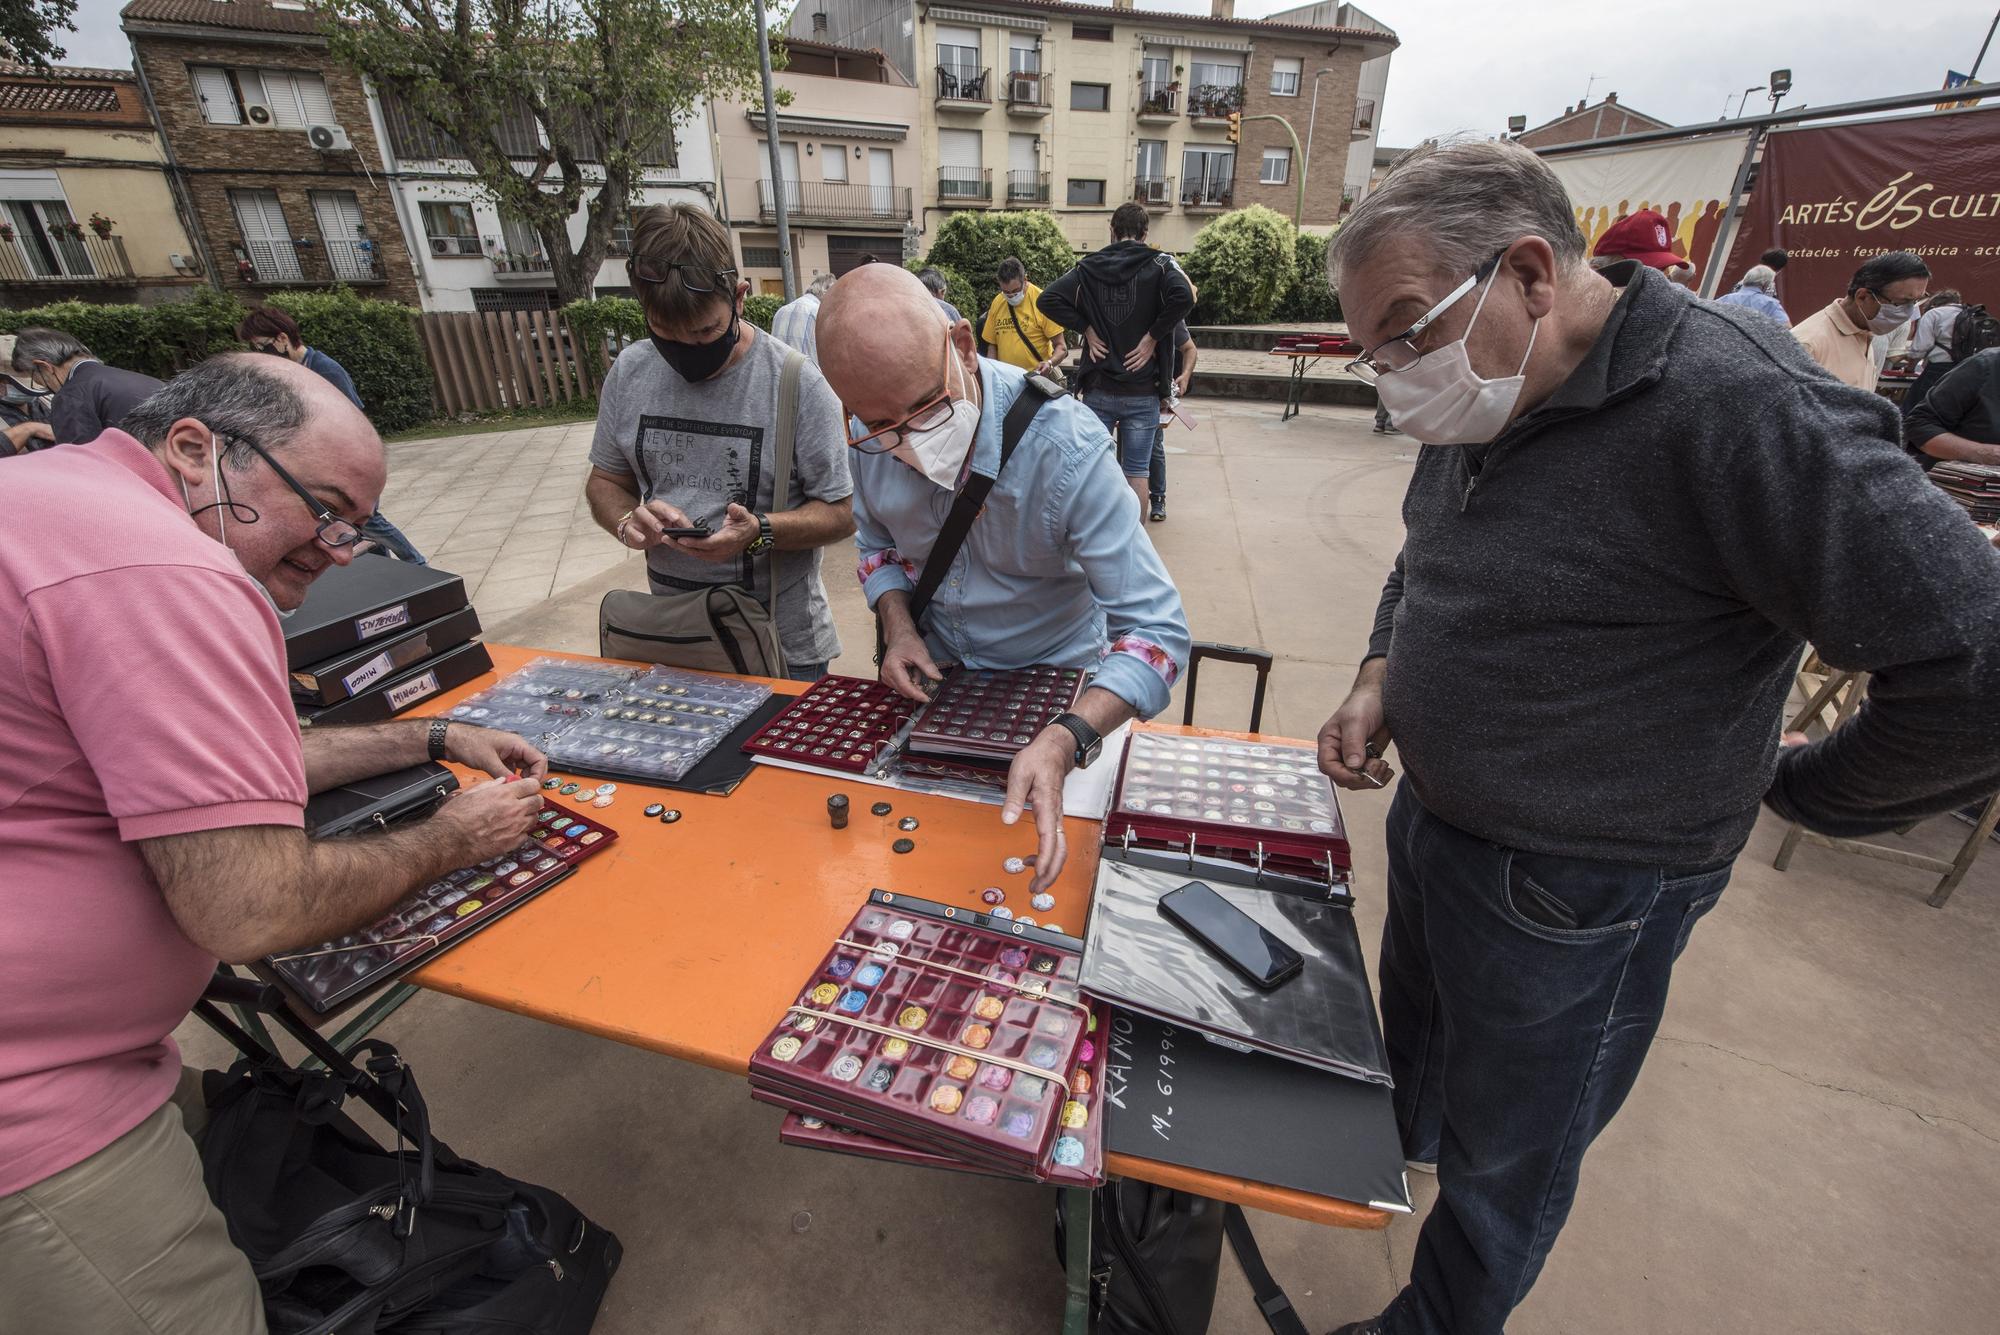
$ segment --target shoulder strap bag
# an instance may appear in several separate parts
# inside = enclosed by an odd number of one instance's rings
[[[600,603],[600,656],[701,670],[780,678],[788,671],[778,623],[780,554],[774,547],[764,554],[770,593],[768,606],[757,601],[752,590],[733,583],[700,590],[660,594],[637,590],[613,590]],[[777,405],[772,512],[789,509],[802,353],[789,349],[781,376]],[[642,500],[651,500],[651,487],[640,456]]]
[[[1039,364],[1047,360],[1045,356],[1026,332],[1018,319],[1017,308],[1010,302],[1007,309],[1011,323],[1022,342]]]
[[[973,472],[960,492],[926,560],[922,575],[910,601],[909,610],[918,632],[922,634],[924,617],[936,592],[961,549],[995,482],[1042,406],[1053,398],[1063,397],[1066,391],[1052,380],[1030,373],[1023,389],[1003,418],[1000,457],[993,478]],[[880,664],[886,645],[878,614],[875,663]]]

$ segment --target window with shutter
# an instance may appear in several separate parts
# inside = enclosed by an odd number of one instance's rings
[[[206,123],[224,125],[239,125],[244,122],[235,90],[226,71],[220,67],[190,66],[189,73]]]

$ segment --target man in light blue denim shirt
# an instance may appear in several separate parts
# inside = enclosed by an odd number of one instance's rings
[[[910,600],[959,490],[972,471],[993,477],[999,465],[1002,419],[1028,383],[1022,371],[978,356],[971,324],[947,321],[916,277],[882,264],[856,269],[834,286],[820,312],[821,369],[849,412],[859,577],[884,634],[881,680],[912,699],[925,700],[942,663],[1001,669],[1041,664],[1092,668],[1098,675],[1073,712],[1100,736],[1163,709],[1190,649],[1180,596],[1148,537],[1096,414],[1068,396],[1045,403],[1008,461],[931,604],[921,634],[910,617]],[[1001,818],[1010,825],[1032,804],[1040,837],[1033,892],[1052,884],[1064,861],[1061,790],[1080,747],[1069,729],[1052,724],[1016,757]]]

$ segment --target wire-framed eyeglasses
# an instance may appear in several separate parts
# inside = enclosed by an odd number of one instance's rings
[[[1421,335],[1454,305],[1468,294],[1494,270],[1505,252],[1504,248],[1484,263],[1406,330],[1357,358],[1345,368],[1347,372],[1371,384],[1379,380],[1382,375],[1405,370],[1414,365],[1423,355],[1416,345]]]

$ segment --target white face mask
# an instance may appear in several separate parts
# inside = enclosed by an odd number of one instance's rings
[[[1497,271],[1479,300],[1464,337],[1423,357],[1406,369],[1382,374],[1376,384],[1378,395],[1395,426],[1426,444],[1483,444],[1495,438],[1509,421],[1525,383],[1524,372],[1540,321],[1531,326],[1530,343],[1514,376],[1485,380],[1472,369],[1466,341],[1498,276]]]
[[[919,432],[905,432],[890,453],[945,490],[955,490],[959,476],[974,440],[981,409],[967,398],[954,398],[950,417],[938,426]],[[951,349],[948,359],[963,381],[964,373],[956,349]]]
[[[1011,293],[1005,294],[1008,302],[1011,306],[1020,306],[1026,297],[1025,286],[1022,290]]]
[[[1917,316],[1916,303],[1904,304],[1880,303],[1877,314],[1869,320],[1869,330],[1875,334],[1891,334]]]

